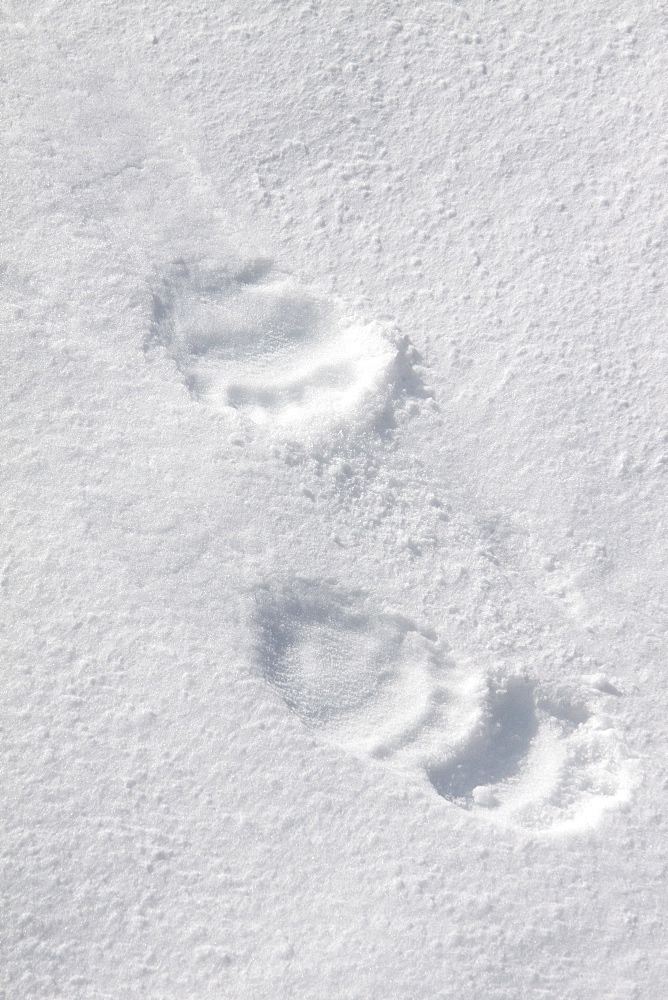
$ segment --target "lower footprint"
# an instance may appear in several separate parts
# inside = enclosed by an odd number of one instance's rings
[[[316,296],[264,259],[257,259],[237,268],[203,271],[180,261],[154,294],[152,327],[146,345],[148,351],[163,347],[176,366],[193,398],[218,411],[237,411],[252,422],[311,434],[316,428],[359,412],[366,402],[387,393],[401,376],[407,389],[405,348],[389,339],[378,324],[346,321],[332,301]]]
[[[330,585],[299,579],[281,588],[258,591],[257,658],[263,675],[293,712],[326,741],[413,775],[445,799],[484,817],[531,830],[557,832],[593,825],[604,811],[627,802],[633,783],[633,773],[616,732],[590,710],[561,691],[546,693],[525,677],[487,675],[455,662],[432,634],[399,615],[373,613],[363,595],[344,592]]]

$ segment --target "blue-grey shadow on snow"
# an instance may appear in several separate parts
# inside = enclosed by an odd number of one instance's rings
[[[522,678],[511,678],[500,688],[490,690],[488,712],[475,734],[462,750],[452,759],[427,769],[427,777],[438,794],[450,800],[470,800],[474,787],[493,784],[510,779],[518,772],[527,754],[538,727],[532,685]]]

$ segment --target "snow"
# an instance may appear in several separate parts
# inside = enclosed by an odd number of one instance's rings
[[[652,4],[329,2],[286,0],[91,3],[4,0],[0,12],[5,106],[0,307],[3,353],[1,594],[4,661],[1,996],[9,998],[274,997],[656,1000],[667,982],[666,698],[668,394],[666,247],[668,19]]]

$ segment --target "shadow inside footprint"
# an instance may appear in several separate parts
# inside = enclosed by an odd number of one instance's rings
[[[359,594],[345,594],[336,588],[312,581],[297,580],[277,591],[257,593],[256,599],[258,606],[258,640],[256,650],[258,664],[264,677],[280,694],[288,706],[308,725],[318,728],[360,707],[368,699],[374,696],[385,681],[384,663],[390,658],[394,635],[375,628],[369,617],[358,605]]]
[[[436,792],[443,797],[464,804],[472,799],[473,790],[479,786],[491,785],[512,778],[518,771],[527,754],[538,727],[532,685],[522,678],[510,678],[500,688],[490,689],[487,711],[477,730],[461,752],[451,759],[427,769],[427,775]]]

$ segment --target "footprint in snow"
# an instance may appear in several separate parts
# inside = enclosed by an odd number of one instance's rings
[[[418,778],[445,799],[480,816],[534,831],[563,832],[593,825],[605,810],[625,804],[634,782],[632,769],[616,732],[589,708],[562,691],[544,692],[528,677],[485,674],[457,664],[432,634],[399,615],[373,613],[362,595],[300,578],[281,588],[260,590],[257,595],[257,660],[263,676],[299,718],[328,742]]]
[[[365,406],[379,425],[392,426],[391,397],[399,395],[425,395],[410,360],[410,349],[405,341],[392,342],[378,324],[347,321],[333,302],[317,296],[274,267],[271,261],[258,258],[241,267],[204,272],[181,261],[153,295],[152,329],[146,343],[147,353],[161,346],[173,360],[193,399],[231,415],[235,410],[256,424],[307,434],[353,415],[362,420]]]

